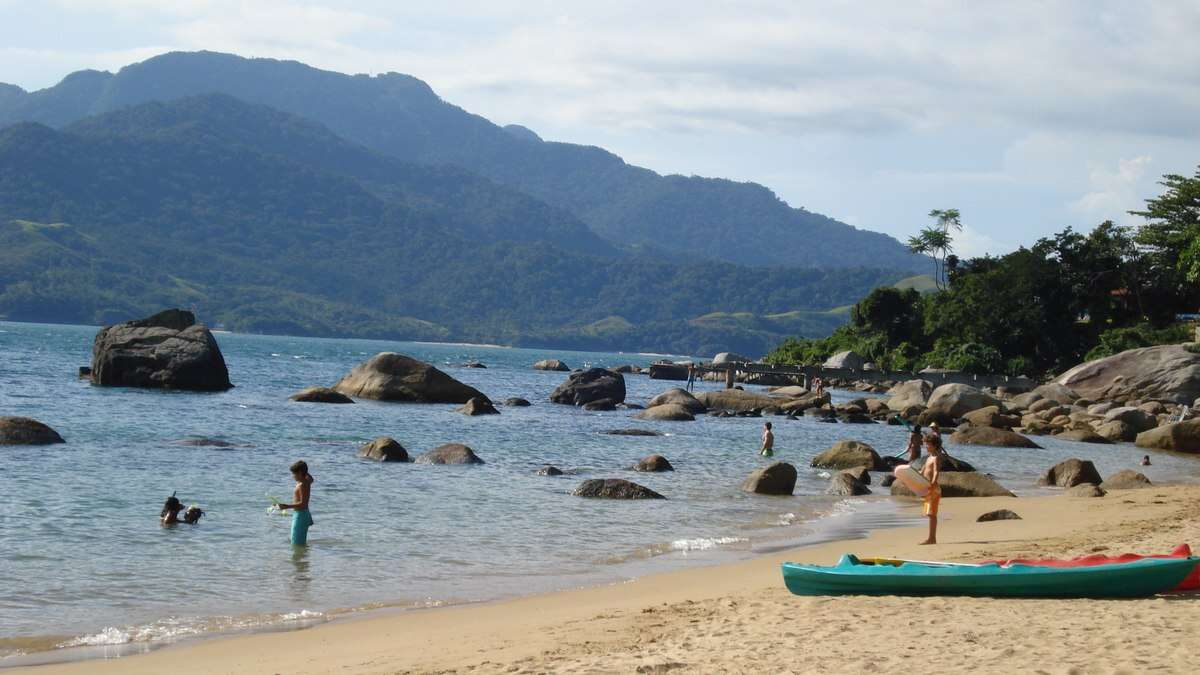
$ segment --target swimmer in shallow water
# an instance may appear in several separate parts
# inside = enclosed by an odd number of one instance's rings
[[[294,503],[281,503],[277,505],[280,510],[293,509],[293,515],[291,531],[291,543],[296,546],[306,546],[308,529],[314,524],[309,508],[309,502],[311,494],[311,486],[315,479],[309,474],[307,463],[301,460],[291,465],[290,469],[293,479],[297,482],[294,491]]]
[[[160,514],[160,524],[165,525],[175,524],[180,523],[179,514],[184,508],[181,502],[177,498],[174,492],[165,502]]]

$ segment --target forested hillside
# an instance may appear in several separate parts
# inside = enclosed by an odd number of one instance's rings
[[[867,266],[899,271],[924,271],[924,259],[911,255],[898,241],[885,235],[857,229],[827,217],[787,205],[764,186],[713,178],[665,176],[629,164],[601,148],[543,141],[527,130],[503,128],[441,100],[426,83],[408,75],[352,76],[315,69],[300,63],[203,52],[166,54],[122,69],[116,75],[88,70],[73,74],[54,87],[29,94],[10,86],[0,97],[0,124],[34,120],[57,128],[87,116],[134,104],[219,92],[320,122],[339,135],[385,154],[415,163],[456,166],[514,188],[574,215],[598,234],[617,244],[651,248],[681,259],[705,258],[749,265],[837,268]]]

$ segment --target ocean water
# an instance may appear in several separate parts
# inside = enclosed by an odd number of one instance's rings
[[[756,456],[762,419],[703,417],[690,424],[631,420],[631,411],[591,412],[548,403],[547,396],[567,375],[530,369],[539,358],[561,358],[572,366],[648,365],[657,356],[374,341],[217,334],[236,388],[219,395],[94,387],[75,377],[78,366],[89,364],[94,327],[0,323],[0,415],[32,416],[56,428],[68,442],[61,446],[0,448],[0,658],[50,648],[143,648],[195,635],[304,626],[364,608],[435,606],[618,581],[658,570],[729,560],[805,541],[839,518],[873,523],[904,522],[891,499],[881,496],[844,500],[822,495],[828,474],[807,467],[811,457],[842,437],[866,441],[883,453],[899,453],[906,441],[901,427],[832,424],[776,418],[777,457],[801,468],[795,497],[761,498],[737,490],[744,476],[765,461]],[[471,418],[453,412],[456,406],[359,402],[355,406],[291,403],[288,395],[306,386],[333,383],[353,366],[379,351],[398,351],[431,362],[497,400],[519,395],[535,403],[530,408],[501,408],[502,415]],[[1144,452],[1129,445],[1095,446],[1040,438],[1044,450],[949,447],[1020,494],[1035,494],[1034,478],[1052,463],[1073,456],[1094,460],[1103,474],[1135,465]],[[380,435],[394,436],[414,455],[446,442],[466,442],[486,461],[481,467],[380,464],[356,459],[357,446]],[[267,514],[268,494],[287,498],[293,486],[286,467],[302,457],[314,474],[310,547],[294,550],[288,543],[289,518]],[[626,477],[663,493],[667,501],[587,501],[568,494],[582,479]],[[1194,458],[1152,452],[1155,462],[1144,470],[1154,481],[1193,480],[1200,471]],[[175,490],[185,504],[198,504],[208,513],[198,526],[159,527],[162,501]],[[629,401],[642,402],[676,383],[626,376]],[[671,474],[636,474],[627,467],[652,452],[666,455],[677,469]],[[601,431],[629,427],[660,429],[666,436],[647,438],[603,435]],[[234,447],[194,447],[179,442],[194,437],[221,439]],[[546,462],[570,473],[554,479],[533,475]],[[481,361],[487,369],[460,368],[466,361]],[[860,395],[835,391],[836,400]]]

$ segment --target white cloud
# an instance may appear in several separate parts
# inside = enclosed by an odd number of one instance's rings
[[[1128,222],[1127,211],[1139,204],[1138,197],[1146,170],[1153,160],[1150,156],[1143,155],[1137,157],[1118,160],[1115,167],[1096,164],[1090,167],[1089,175],[1091,190],[1070,204],[1071,209],[1097,220],[1112,220],[1116,222]]]

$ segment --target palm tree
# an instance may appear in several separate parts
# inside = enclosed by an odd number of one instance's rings
[[[935,284],[939,290],[944,290],[949,285],[944,261],[953,251],[951,230],[962,231],[963,227],[960,220],[960,212],[956,209],[936,209],[929,212],[929,216],[936,219],[936,224],[922,229],[918,234],[908,239],[907,246],[911,253],[929,255],[933,260],[935,268]]]

